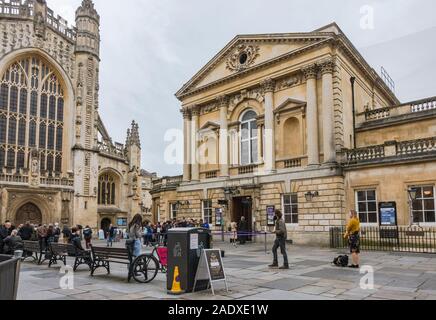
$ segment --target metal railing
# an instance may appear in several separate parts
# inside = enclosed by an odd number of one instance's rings
[[[415,226],[400,226],[398,227],[362,227],[360,234],[360,248],[364,251],[382,251],[397,252],[420,253],[436,253],[436,228]],[[345,231],[345,227],[334,227],[330,229],[330,247],[336,249],[343,249],[348,248],[348,242],[344,237]]]

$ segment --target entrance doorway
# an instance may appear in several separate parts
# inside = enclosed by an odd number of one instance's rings
[[[37,225],[42,224],[42,215],[40,210],[37,206],[32,203],[28,203],[24,205],[23,205],[17,212],[15,221],[14,222],[17,226],[21,224],[26,224],[24,223],[29,222],[32,224]]]
[[[105,238],[107,234],[107,233],[109,230],[109,228],[112,223],[112,221],[108,218],[103,218],[101,221],[101,226],[100,226],[101,228],[104,232]]]
[[[233,197],[232,208],[232,221],[233,221],[239,224],[240,220],[241,222],[241,217],[245,217],[245,219],[247,222],[247,232],[251,233],[253,230],[252,225],[253,227],[252,212],[252,198],[250,197],[235,197],[234,199]],[[248,241],[252,241],[252,237],[248,235],[247,240]]]

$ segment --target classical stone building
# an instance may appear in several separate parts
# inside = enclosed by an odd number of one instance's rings
[[[151,198],[150,194],[152,175],[141,169],[141,148],[137,123],[133,122],[128,132],[125,145],[113,142],[99,115],[100,18],[91,0],[84,0],[76,12],[76,27],[69,28],[66,21],[60,17],[56,17],[43,0],[18,0],[10,1],[0,0],[0,28],[1,32],[0,55],[0,221],[9,219],[18,224],[29,220],[34,223],[53,223],[89,225],[94,228],[107,226],[111,223],[123,226],[131,214],[142,213],[148,215],[151,208]]]
[[[152,192],[154,201],[153,210],[155,217],[162,220],[176,216],[203,218],[215,225],[215,209],[224,209],[224,224],[239,220],[243,214],[255,230],[270,229],[266,209],[271,206],[283,210],[290,235],[296,243],[328,243],[330,227],[345,225],[348,210],[356,207],[364,224],[379,225],[378,202],[396,201],[399,224],[409,225],[408,188],[418,186],[418,198],[413,204],[413,221],[435,225],[436,141],[436,98],[403,104],[398,100],[389,81],[384,81],[368,64],[336,24],[332,24],[312,32],[237,36],[176,93],[181,102],[184,121],[185,153],[183,176],[156,180]]]

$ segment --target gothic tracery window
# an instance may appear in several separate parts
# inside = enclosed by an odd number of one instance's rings
[[[99,179],[98,190],[98,204],[101,205],[115,205],[116,195],[116,187],[115,178],[110,174],[107,173],[105,174],[100,175]]]
[[[64,115],[64,91],[60,82],[52,67],[40,58],[35,56],[22,58],[12,63],[0,78],[0,169],[6,166],[14,168],[26,168],[30,153],[30,149],[38,147],[40,154],[40,166],[42,170],[62,172],[62,163]]]

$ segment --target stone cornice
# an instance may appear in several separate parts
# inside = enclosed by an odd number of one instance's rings
[[[194,81],[199,75],[204,73],[211,69],[215,64],[211,65],[213,60],[223,55],[235,45],[239,40],[243,40],[240,36],[236,37],[229,45],[218,53],[214,59],[199,72],[181,89],[176,93],[176,97],[181,101],[186,97],[194,95],[198,93],[206,91],[215,86],[229,82],[235,79],[265,68],[282,61],[302,54],[306,52],[325,45],[332,45],[342,50],[351,61],[356,64],[358,68],[364,72],[364,76],[373,81],[376,86],[381,89],[384,94],[390,98],[392,104],[399,104],[400,102],[393,92],[387,86],[380,77],[366,61],[359,52],[345,35],[341,33],[337,34],[328,32],[317,32],[313,33],[288,34],[288,36],[294,36],[298,35],[307,37],[306,41],[315,41],[315,35],[318,35],[318,42],[308,45],[278,57],[253,66],[243,71],[223,78],[198,88],[188,91],[195,84]],[[276,34],[277,37],[286,35]],[[311,34],[314,38],[308,38]],[[264,40],[262,41],[268,41],[268,39]]]
[[[235,79],[246,75],[255,71],[261,70],[267,67],[305,52],[310,50],[324,45],[325,44],[333,41],[333,38],[324,37],[321,41],[306,46],[285,54],[278,57],[253,66],[242,71],[238,73],[233,74],[223,78],[215,81],[202,87],[195,89],[191,91],[185,91],[194,84],[189,83],[178,92],[176,96],[181,102],[184,98],[207,90],[218,85],[229,82]],[[324,36],[326,35],[324,32]]]

